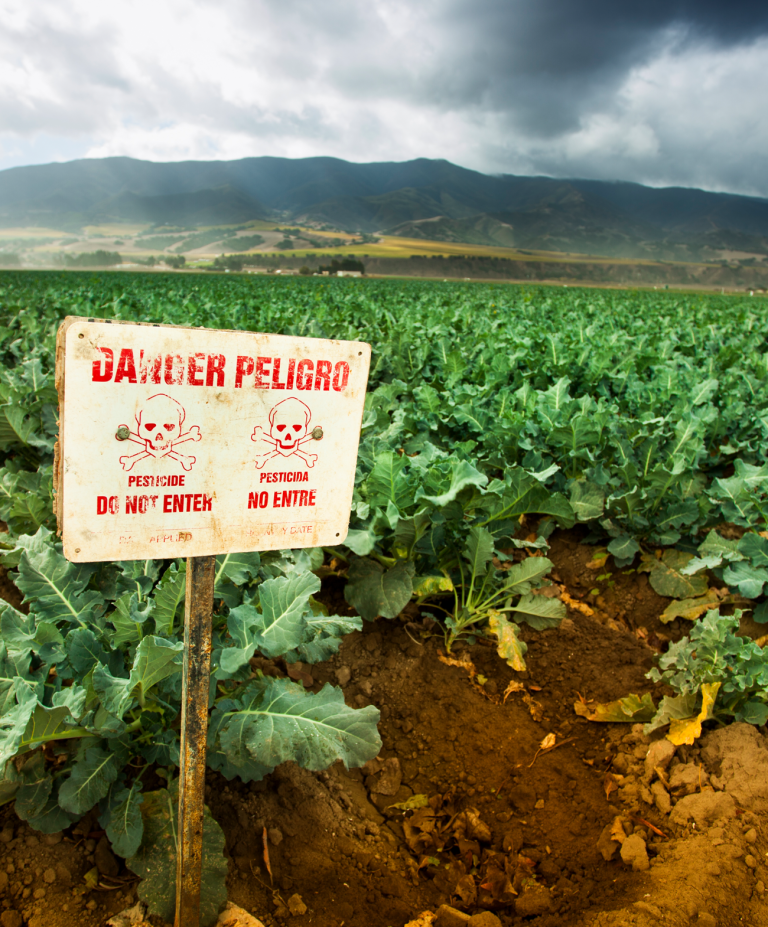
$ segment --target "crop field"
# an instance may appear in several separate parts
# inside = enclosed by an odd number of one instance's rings
[[[185,564],[182,559],[71,565],[57,541],[52,480],[58,404],[53,374],[56,329],[65,315],[368,341],[373,349],[348,538],[336,548],[227,555],[217,558],[203,889],[205,924],[213,924],[228,897],[271,927],[288,922],[330,927],[442,927],[488,911],[472,924],[543,927],[765,923],[768,681],[768,601],[768,304],[760,298],[417,281],[219,275],[5,271],[0,273],[0,513],[8,532],[0,535],[0,837],[11,861],[0,875],[0,903],[34,927],[92,927],[141,899],[157,925],[172,920]]]

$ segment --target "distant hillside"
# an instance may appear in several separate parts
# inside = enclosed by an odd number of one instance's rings
[[[413,238],[625,257],[666,257],[679,260],[712,258],[727,250],[768,255],[768,200],[682,188],[652,189],[638,184],[512,176],[489,176],[439,160],[355,164],[332,158],[287,159],[264,157],[231,161],[156,163],[117,157],[0,170],[0,226],[42,226],[69,230],[109,221],[187,226],[238,223],[267,218],[369,233],[381,232]]]

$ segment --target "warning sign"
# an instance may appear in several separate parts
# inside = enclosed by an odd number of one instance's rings
[[[57,512],[67,558],[76,562],[211,555],[228,552],[339,544],[347,533],[371,346],[363,343],[106,321],[68,317],[59,329],[57,345],[57,383],[60,401],[60,432],[57,467]]]

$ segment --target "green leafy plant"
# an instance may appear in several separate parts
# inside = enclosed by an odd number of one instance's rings
[[[724,721],[741,721],[762,726],[768,719],[768,654],[754,641],[736,634],[742,612],[738,610],[731,616],[721,616],[718,609],[713,609],[693,625],[689,636],[671,644],[667,652],[659,657],[659,668],[653,668],[648,675],[653,681],[661,681],[675,689],[677,696],[663,698],[655,716],[645,728],[648,733],[673,720],[690,719],[700,713],[706,699],[713,701],[706,711],[707,716]]]
[[[17,815],[45,834],[66,828],[95,806],[113,846],[138,873],[155,872],[139,889],[153,911],[164,916],[173,899],[156,893],[157,871],[171,868],[176,845],[165,837],[174,829],[168,794],[143,795],[142,778],[149,766],[178,766],[179,744],[175,722],[179,714],[183,648],[181,615],[186,577],[183,562],[140,561],[101,565],[77,565],[67,562],[49,530],[42,526],[34,535],[21,535],[5,560],[16,564],[14,579],[30,607],[28,616],[3,603],[0,625],[0,801],[15,799]],[[361,626],[360,619],[329,615],[312,598],[321,583],[309,569],[313,554],[285,552],[260,559],[257,553],[217,557],[214,595],[220,604],[213,618],[213,680],[208,763],[227,777],[258,781],[286,759],[317,771],[340,759],[350,766],[361,765],[379,753],[378,712],[373,706],[357,710],[346,707],[341,691],[327,685],[316,695],[287,678],[265,678],[251,670],[249,659],[255,654],[314,663],[335,653],[344,634]],[[211,862],[212,895],[219,898],[227,866]],[[146,800],[158,813],[148,814],[142,806]],[[220,833],[210,821],[210,834]]]
[[[393,618],[413,602],[443,618],[447,643],[469,634],[495,634],[508,661],[524,666],[518,623],[556,624],[562,605],[546,595],[546,548],[550,530],[581,523],[622,569],[651,547],[680,547],[639,565],[672,602],[666,616],[694,618],[724,601],[700,576],[706,568],[744,600],[761,597],[768,575],[763,537],[768,511],[768,318],[756,300],[716,296],[405,281],[266,276],[4,271],[0,278],[0,516],[10,531],[0,539],[5,565],[29,603],[29,616],[3,605],[0,632],[0,801],[16,800],[17,811],[39,829],[57,829],[76,819],[92,800],[117,851],[131,859],[151,850],[143,769],[175,766],[178,752],[179,648],[185,565],[160,561],[75,566],[64,561],[53,533],[51,474],[57,419],[53,366],[56,327],[64,314],[376,342],[363,423],[349,536],[331,555],[345,565],[347,599],[364,619]],[[308,735],[317,720],[340,716],[338,757],[355,763],[376,749],[374,710],[347,715],[331,689],[313,696],[286,680],[265,680],[250,670],[256,653],[309,662],[328,656],[355,620],[325,615],[313,598],[321,555],[305,552],[221,557],[217,569],[209,762],[225,775],[258,778],[287,754],[287,738],[264,739],[270,705],[279,703],[306,763],[327,763],[332,744]],[[152,248],[192,249],[221,239],[224,230],[182,230]],[[746,529],[744,539],[730,542],[711,529],[727,521]],[[533,541],[522,523],[535,517],[539,532]],[[731,704],[723,683],[713,710]],[[752,611],[758,621],[768,617],[764,602]],[[704,683],[685,697],[704,700]],[[749,703],[763,701],[757,681]]]

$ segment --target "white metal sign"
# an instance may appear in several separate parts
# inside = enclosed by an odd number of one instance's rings
[[[77,562],[209,555],[228,552],[339,544],[347,534],[370,353],[369,344],[254,333],[102,321],[69,316],[60,328],[57,345],[57,383],[60,399],[60,442],[57,472],[57,510],[67,559]]]

